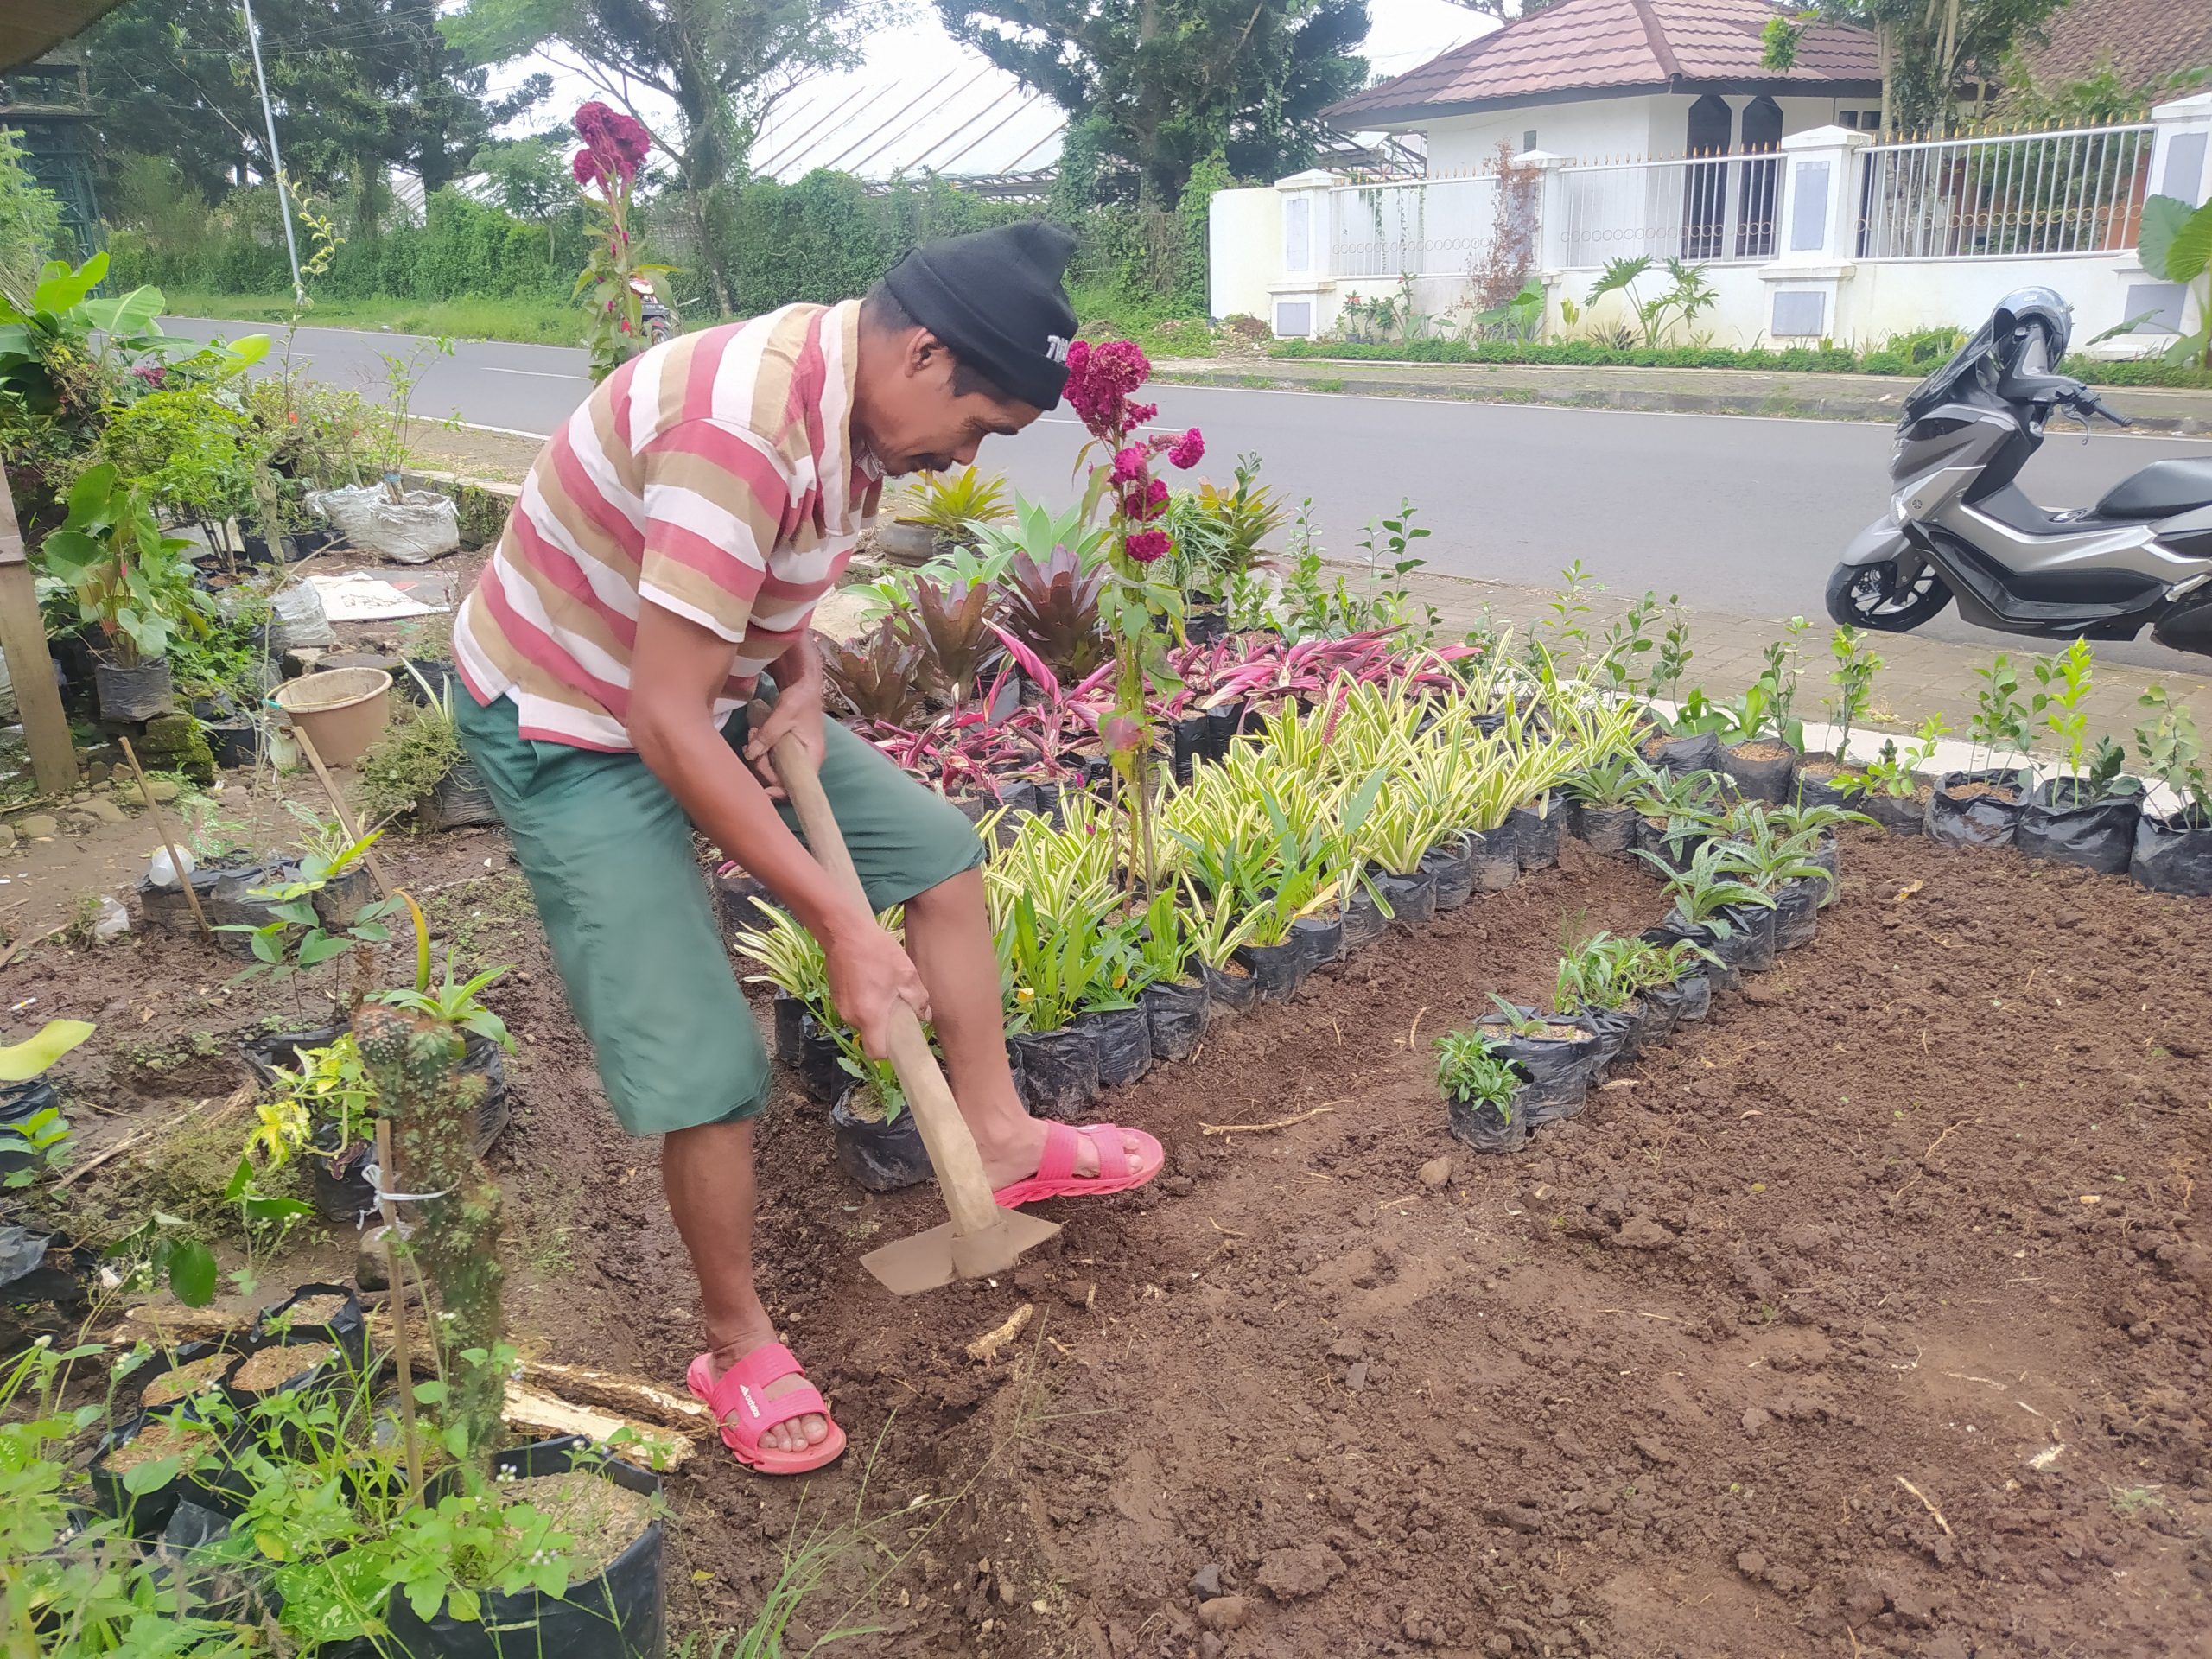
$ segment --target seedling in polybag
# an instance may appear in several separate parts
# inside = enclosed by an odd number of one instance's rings
[[[1512,1065],[1497,1053],[1492,1039],[1481,1031],[1467,1029],[1446,1033],[1437,1039],[1439,1052],[1438,1077],[1440,1087],[1446,1099],[1463,1104],[1487,1104],[1496,1109],[1510,1122],[1513,1098],[1522,1080]]]

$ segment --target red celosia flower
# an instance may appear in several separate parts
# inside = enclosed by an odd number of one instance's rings
[[[1070,374],[1066,392],[1069,402],[1093,435],[1110,442],[1119,440],[1134,423],[1128,396],[1149,377],[1150,365],[1141,350],[1130,340],[1113,340],[1087,346],[1078,353],[1071,344],[1068,361]]]
[[[603,182],[606,173],[598,156],[589,148],[577,150],[572,158],[571,168],[573,176],[579,186],[588,187]]]
[[[1205,453],[1203,437],[1198,429],[1193,428],[1188,429],[1169,451],[1168,460],[1178,468],[1186,469],[1194,466],[1202,459]]]
[[[1130,558],[1139,563],[1149,563],[1156,561],[1170,550],[1171,541],[1165,531],[1148,529],[1132,533],[1127,538],[1126,550]]]
[[[1115,456],[1110,476],[1111,484],[1118,487],[1135,482],[1144,476],[1147,458],[1143,449],[1132,446],[1120,450]]]

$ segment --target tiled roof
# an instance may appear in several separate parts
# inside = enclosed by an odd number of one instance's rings
[[[2155,87],[2180,72],[2212,67],[2212,4],[2175,4],[2172,0],[2075,0],[2045,25],[2050,44],[2024,54],[2031,79],[2047,93],[2092,75],[2107,54],[2121,82],[2131,88]]]
[[[1841,84],[1862,92],[1879,84],[1875,47],[1871,33],[1836,24],[1808,28],[1794,68],[1780,73],[1762,67],[1761,29],[1781,12],[1764,0],[1560,0],[1553,4],[1331,107],[1326,117],[1340,128],[1373,127],[1382,121],[1548,99],[1578,92],[1620,92],[1718,83],[1811,92]]]

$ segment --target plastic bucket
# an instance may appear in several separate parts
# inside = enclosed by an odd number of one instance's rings
[[[270,701],[284,711],[312,745],[327,766],[346,766],[358,761],[382,734],[388,720],[391,676],[381,669],[352,668],[311,674],[289,682],[272,694]]]

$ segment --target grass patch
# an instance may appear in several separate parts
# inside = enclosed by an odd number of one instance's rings
[[[1085,340],[1123,339],[1132,340],[1152,359],[1203,358],[1217,354],[1217,348],[1211,323],[1205,317],[1176,313],[1154,301],[1134,297],[1102,287],[1077,285],[1071,295]]]
[[[583,327],[580,311],[573,306],[545,300],[462,298],[435,302],[378,298],[360,299],[319,298],[303,321],[308,327],[350,327],[467,340],[575,346],[580,343]],[[189,291],[166,292],[167,312],[173,316],[241,321],[281,330],[291,315],[289,295],[238,296]]]

